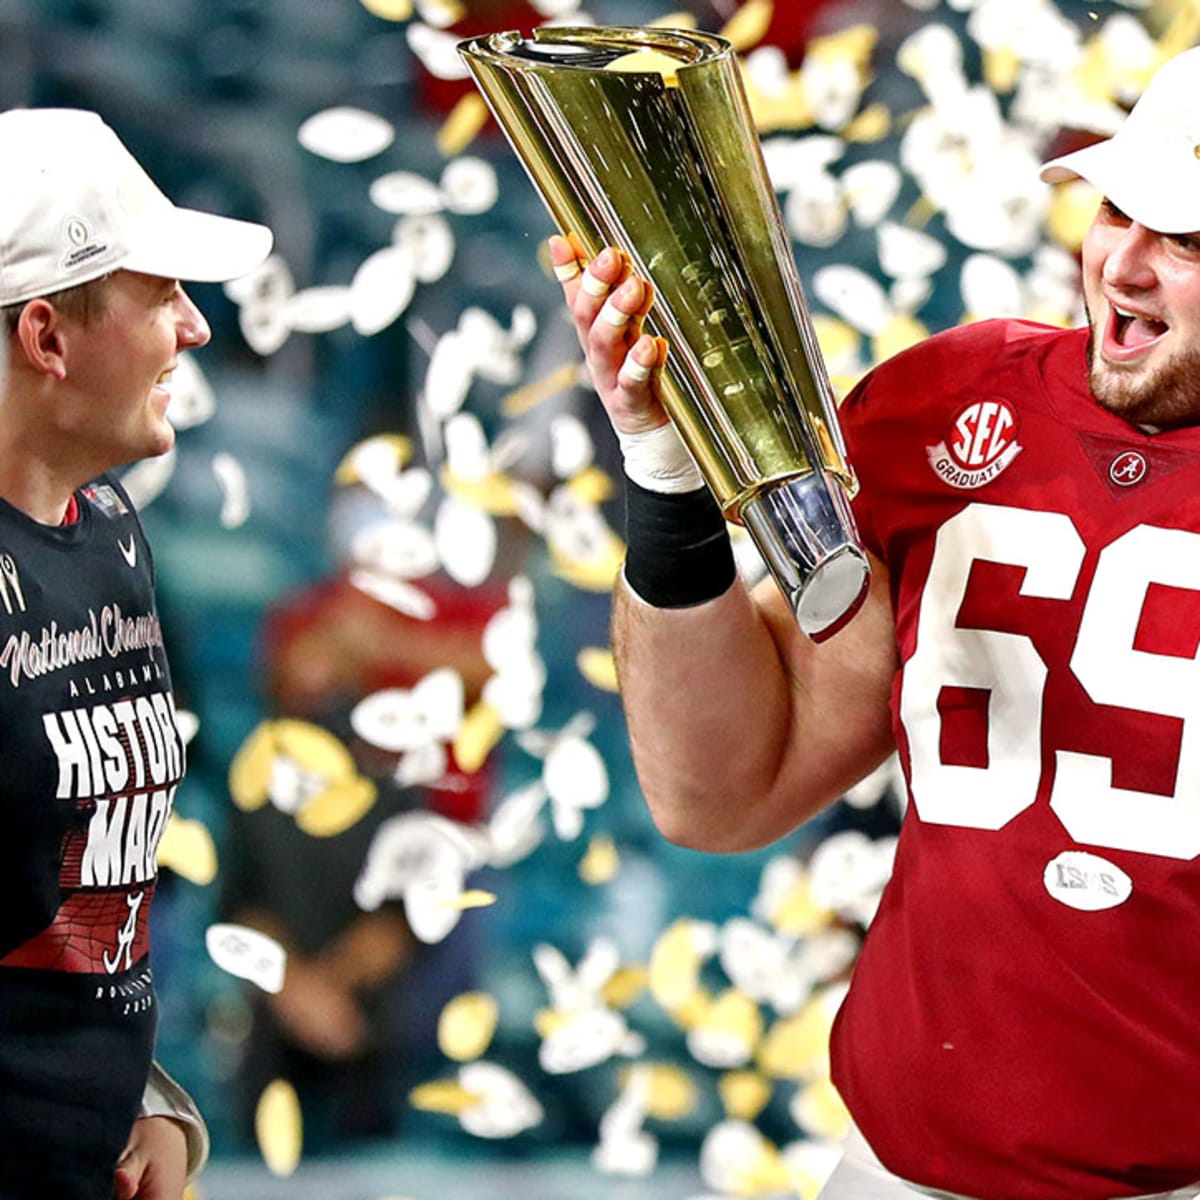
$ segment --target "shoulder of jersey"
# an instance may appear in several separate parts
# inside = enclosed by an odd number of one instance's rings
[[[1006,364],[1024,356],[1047,339],[1063,334],[1062,329],[1011,319],[992,319],[955,327],[938,333],[880,363],[847,399],[847,408],[867,408],[873,417],[888,420],[909,411],[926,410],[935,403],[958,403],[964,393],[991,389]],[[872,393],[886,392],[885,407],[869,405]]]

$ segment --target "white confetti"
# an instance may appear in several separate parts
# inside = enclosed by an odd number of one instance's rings
[[[313,333],[329,332],[350,322],[352,308],[351,291],[348,286],[329,285],[312,287],[300,290],[287,300],[284,306],[284,313],[288,326],[296,332]]]
[[[409,47],[429,73],[436,78],[451,81],[468,79],[469,72],[457,51],[458,38],[454,35],[437,30],[424,23],[414,21],[407,26],[406,36]]]
[[[427,178],[410,171],[393,171],[375,180],[369,188],[369,198],[374,205],[386,212],[399,215],[426,215],[440,212],[443,207],[443,197],[439,188]]]
[[[341,163],[359,162],[380,154],[392,144],[396,133],[391,123],[376,114],[351,106],[337,106],[316,113],[303,122],[298,131],[298,140],[305,149],[314,154]]]
[[[213,924],[208,927],[205,936],[206,949],[215,964],[230,974],[248,980],[268,993],[277,994],[283,987],[286,965],[286,952],[276,940],[252,928],[233,924]]]
[[[245,523],[250,513],[250,503],[248,482],[245,470],[239,461],[227,452],[218,452],[213,456],[212,469],[221,489],[223,498],[219,519],[223,528],[236,528]]]
[[[460,214],[478,214],[486,212],[494,206],[499,196],[499,185],[494,168],[487,161],[474,157],[464,156],[450,162],[441,174],[440,185],[446,207],[452,212]]]
[[[436,214],[402,216],[393,229],[392,242],[404,251],[414,276],[421,283],[433,283],[444,277],[452,264],[455,251],[455,241],[450,225],[443,216]]]
[[[479,508],[449,497],[438,506],[434,524],[434,538],[439,558],[446,574],[464,587],[477,587],[489,577],[495,563],[498,547],[498,536],[494,520],[490,515]]]
[[[180,354],[169,385],[170,399],[166,414],[169,422],[179,432],[207,422],[214,415],[216,408],[215,394],[193,354],[185,352]]]
[[[348,579],[351,585],[376,600],[404,614],[419,620],[432,620],[437,614],[436,604],[429,595],[413,585],[367,569],[355,569],[350,572]]]
[[[465,1131],[476,1136],[493,1139],[510,1138],[540,1124],[544,1116],[542,1107],[526,1087],[514,1074],[492,1063],[479,1061],[464,1065],[458,1072],[458,1082],[465,1091],[479,1097],[477,1102],[464,1108],[459,1115],[460,1124]]]
[[[392,245],[372,253],[357,269],[350,285],[350,320],[356,332],[365,336],[371,336],[390,326],[408,307],[415,293],[416,279],[408,253],[403,247]]]

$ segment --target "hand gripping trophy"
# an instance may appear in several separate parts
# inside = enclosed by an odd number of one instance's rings
[[[857,484],[845,455],[832,392],[752,121],[732,46],[718,36],[661,29],[542,27],[530,39],[512,31],[462,42],[460,53],[554,220],[592,256],[610,244],[626,253],[635,272],[652,282],[657,298],[646,327],[670,346],[661,381],[662,401],[727,519],[746,528],[806,634],[817,641],[839,629],[865,596],[869,572],[849,506]]]

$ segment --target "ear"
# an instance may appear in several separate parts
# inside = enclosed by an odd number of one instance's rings
[[[15,335],[30,366],[34,370],[60,380],[66,377],[66,350],[62,315],[51,302],[43,298],[36,298],[26,304],[19,317]]]

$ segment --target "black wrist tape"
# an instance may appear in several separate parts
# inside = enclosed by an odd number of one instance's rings
[[[637,595],[654,607],[679,608],[700,604],[722,595],[736,578],[736,566],[727,527],[718,504],[707,487],[688,492],[667,494],[651,491],[626,478],[626,548],[625,580]]]

